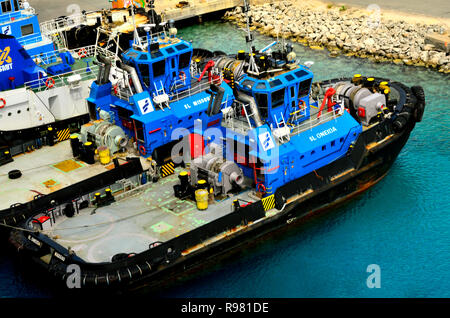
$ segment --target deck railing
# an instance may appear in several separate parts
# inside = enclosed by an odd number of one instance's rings
[[[88,69],[84,68],[61,74],[57,75],[48,76],[47,78],[39,79],[27,82],[24,84],[27,89],[32,89],[35,91],[41,91],[60,87],[70,85],[69,80],[70,76],[79,75],[79,81],[94,80],[97,76],[98,70],[98,66],[92,65]]]
[[[193,86],[192,85],[187,89],[183,91],[178,91],[169,95],[170,102],[175,102],[185,98],[190,97],[201,92],[203,92],[210,88],[211,83],[209,81],[205,81]],[[220,84],[222,82],[223,78],[221,75],[220,78],[215,79],[211,80],[216,84]]]
[[[70,16],[54,19],[47,21],[41,23],[40,26],[42,34],[47,35],[51,35],[69,29],[87,22],[86,14],[75,14]]]
[[[318,117],[319,111],[317,108],[317,112],[311,112],[309,118],[299,124],[292,127],[290,135],[294,136],[311,129],[322,124],[336,119],[342,115],[344,111],[344,108],[341,104],[338,108],[334,109],[334,107],[332,111],[328,112],[326,108],[323,109],[322,114]]]

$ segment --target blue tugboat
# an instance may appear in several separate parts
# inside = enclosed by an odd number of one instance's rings
[[[70,187],[38,198],[29,204],[12,207],[1,212],[1,223],[23,228],[11,231],[10,241],[17,249],[71,287],[121,289],[135,289],[144,286],[158,287],[185,272],[270,232],[293,224],[305,216],[330,208],[363,192],[385,176],[408,139],[416,123],[421,121],[425,107],[425,98],[421,86],[409,87],[395,81],[358,75],[313,83],[313,72],[306,66],[298,63],[291,46],[275,43],[258,51],[254,46],[251,33],[247,35],[248,50],[233,55],[205,54],[208,58],[193,57],[191,44],[176,38],[176,30],[164,24],[143,26],[147,35],[142,38],[136,33],[132,47],[123,54],[121,62],[115,64],[120,70],[112,83],[109,74],[113,61],[102,58],[97,79],[93,84],[88,102],[92,120],[65,146],[72,150],[74,158],[94,168],[98,161],[114,162],[109,171],[79,182]],[[11,184],[20,180],[20,176],[13,176]],[[71,275],[74,268],[78,271],[76,276]]]
[[[1,4],[0,22],[1,34],[5,35],[14,36],[18,41],[31,56],[45,54],[54,51],[55,48],[52,40],[46,37],[41,34],[39,22],[36,14],[34,10],[27,1],[15,0],[3,0]]]

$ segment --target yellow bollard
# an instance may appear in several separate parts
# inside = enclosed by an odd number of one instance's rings
[[[200,210],[206,210],[208,207],[208,200],[209,198],[208,191],[204,189],[200,189],[195,191],[195,196],[197,204],[197,208]]]
[[[108,147],[102,146],[97,149],[98,151],[99,159],[101,163],[101,164],[105,165],[110,163],[111,162],[110,151]]]

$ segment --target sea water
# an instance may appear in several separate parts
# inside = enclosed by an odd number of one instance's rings
[[[330,58],[327,51],[313,50],[298,44],[293,45],[300,62],[313,61],[312,70],[317,80],[353,75],[357,73],[367,76],[383,77],[402,82],[408,86],[421,85],[425,91],[427,104],[423,121],[417,124],[408,142],[385,178],[362,195],[343,206],[327,213],[307,220],[298,225],[249,246],[241,252],[221,261],[218,265],[198,274],[193,278],[158,294],[163,297],[450,297],[450,205],[449,201],[450,157],[450,104],[450,76],[424,68],[401,66],[387,63],[377,64],[364,59],[342,56]],[[0,296],[13,297],[47,297],[56,295],[55,290],[46,284],[40,273],[23,273],[22,269],[24,265],[15,260],[14,254],[1,252],[0,257]],[[179,35],[194,42],[192,46],[233,53],[246,48],[244,31],[231,24],[214,21],[181,29]],[[256,34],[255,45],[260,50],[275,39]],[[379,288],[370,288],[376,273]],[[374,263],[379,272],[371,272]]]

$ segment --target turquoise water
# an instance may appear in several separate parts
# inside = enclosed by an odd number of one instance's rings
[[[165,297],[450,297],[450,218],[449,189],[450,167],[449,100],[450,76],[425,69],[387,64],[376,64],[366,60],[345,57],[329,58],[326,51],[317,51],[295,44],[295,50],[301,62],[314,61],[312,68],[317,80],[358,73],[365,75],[391,78],[409,85],[423,85],[426,94],[427,106],[423,121],[417,125],[408,142],[387,176],[377,185],[346,205],[326,214],[318,216],[284,232],[249,247],[239,254],[195,278],[161,293]],[[185,39],[193,40],[194,47],[212,48],[230,53],[246,48],[243,33],[234,26],[218,22],[208,22],[200,26],[187,27],[179,32]],[[54,296],[55,292],[50,286],[42,287],[42,281],[33,274],[22,275],[17,262],[12,262],[10,256],[0,255],[0,296],[17,297]],[[381,289],[369,289],[365,281],[369,275],[366,271],[369,264],[378,264],[381,270]],[[256,47],[261,48],[274,40],[264,36],[256,35]]]

